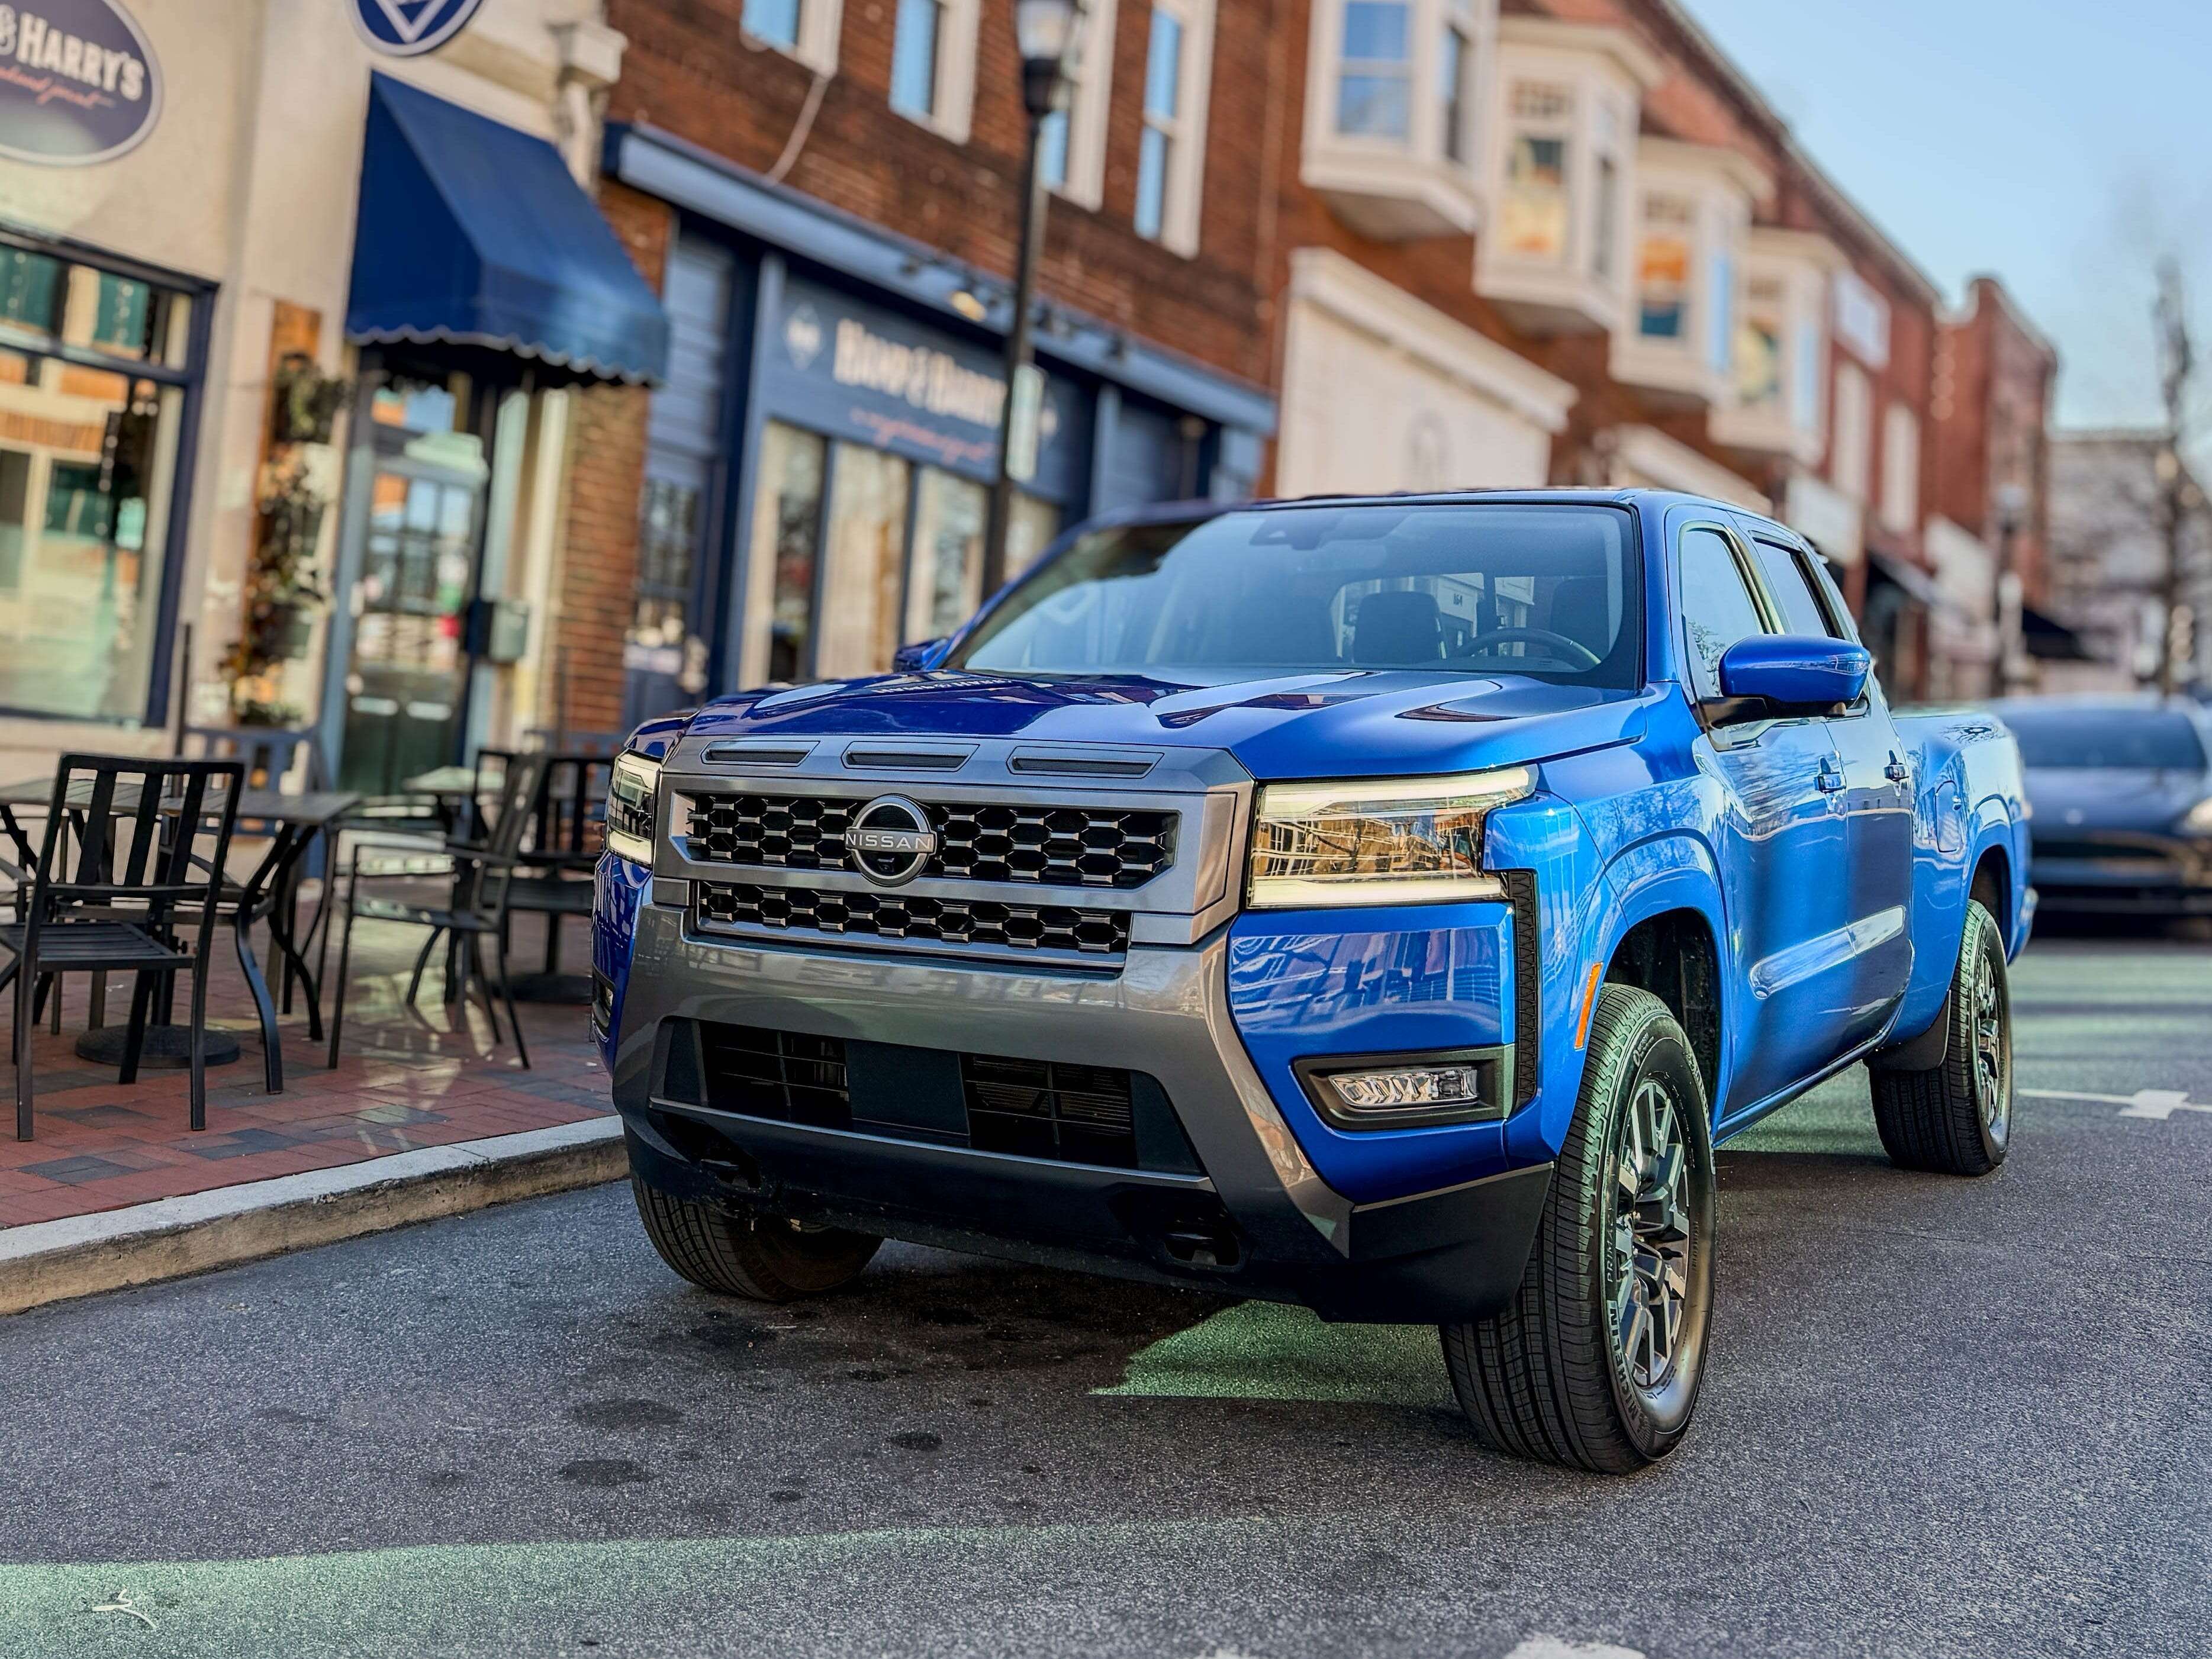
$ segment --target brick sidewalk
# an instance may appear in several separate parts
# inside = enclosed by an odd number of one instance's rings
[[[280,1020],[286,1089],[274,1097],[264,1090],[261,1043],[249,994],[226,939],[220,939],[210,989],[210,1025],[240,1036],[240,1060],[208,1072],[208,1128],[190,1131],[185,1071],[143,1069],[135,1085],[118,1085],[114,1070],[80,1060],[72,1046],[88,1022],[89,975],[65,979],[63,1035],[35,1034],[35,1140],[0,1139],[0,1229],[81,1215],[437,1146],[565,1124],[611,1113],[605,1076],[589,1042],[584,1006],[521,1005],[533,1069],[521,1070],[510,1040],[494,1047],[481,1007],[471,1007],[455,1030],[456,1012],[441,1006],[434,962],[416,1010],[402,1006],[407,973],[424,936],[420,930],[364,921],[356,927],[341,1066],[325,1070],[325,1045],[308,1042],[303,1006]],[[526,973],[542,961],[542,933],[534,917],[516,918],[514,962]],[[586,926],[571,921],[564,934],[564,968],[581,971],[588,948]],[[107,1023],[127,1022],[131,982],[118,975],[110,982]],[[0,1056],[13,1021],[13,988],[0,1001]],[[13,1126],[13,1068],[7,1073],[5,1125]]]

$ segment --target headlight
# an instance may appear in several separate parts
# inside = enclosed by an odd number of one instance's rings
[[[622,858],[649,867],[653,862],[659,787],[662,769],[660,762],[636,753],[625,752],[615,759],[606,795],[605,841],[608,849]]]
[[[2212,836],[2212,797],[2208,797],[2193,806],[2181,821],[2181,829],[2186,833]]]
[[[1256,810],[1249,878],[1249,902],[1255,908],[1440,902],[1504,896],[1503,884],[1481,870],[1481,828],[1488,811],[1530,793],[1534,780],[1528,768],[1511,768],[1440,778],[1273,785],[1261,789]]]

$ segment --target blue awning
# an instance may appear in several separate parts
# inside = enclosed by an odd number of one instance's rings
[[[514,353],[556,372],[557,378],[656,382],[665,375],[669,344],[668,318],[610,227],[550,143],[378,73],[372,77],[346,333],[356,343],[458,343]]]

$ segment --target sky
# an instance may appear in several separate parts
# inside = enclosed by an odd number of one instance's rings
[[[2150,310],[2157,258],[2171,252],[2184,270],[2199,356],[2212,369],[2212,0],[1684,0],[1688,10],[1753,81],[1830,177],[1955,301],[1972,275],[1994,273],[2062,354],[2057,422],[2063,427],[2151,422],[2160,418]]]

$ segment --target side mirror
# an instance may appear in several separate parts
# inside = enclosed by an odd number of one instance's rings
[[[891,665],[892,672],[903,674],[924,672],[933,667],[941,658],[949,640],[947,636],[899,646],[895,652]]]
[[[1863,646],[1824,636],[1754,635],[1737,641],[1723,653],[1718,668],[1722,690],[1727,698],[1757,698],[1779,708],[1794,710],[1824,708],[1854,702],[1863,694],[1872,665],[1871,653]]]

